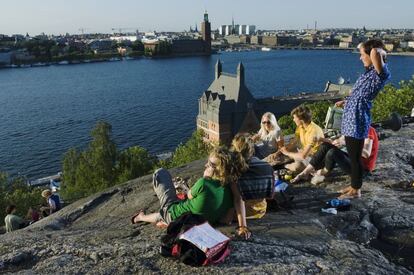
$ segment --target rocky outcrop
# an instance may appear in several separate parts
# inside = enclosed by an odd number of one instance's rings
[[[386,132],[387,138],[381,141],[377,170],[364,182],[362,199],[353,200],[351,210],[332,215],[320,213],[325,201],[336,196],[336,191],[347,183],[347,177],[336,172],[322,185],[317,187],[304,183],[290,188],[289,195],[294,196],[293,207],[287,210],[269,211],[263,219],[248,222],[254,236],[250,241],[232,240],[230,257],[222,265],[199,268],[189,267],[159,255],[159,240],[164,231],[147,224],[130,225],[130,217],[137,210],[157,211],[158,201],[151,189],[151,175],[130,181],[99,194],[77,201],[58,212],[22,230],[0,236],[0,273],[90,273],[101,274],[146,273],[272,273],[285,274],[289,273],[358,274],[412,274],[413,269],[414,233],[414,170],[412,160],[414,152],[414,126],[409,126],[396,133]],[[175,176],[180,176],[192,182],[202,173],[204,161],[197,161],[186,166],[171,170]],[[225,234],[232,235],[235,227],[224,226],[218,228]]]

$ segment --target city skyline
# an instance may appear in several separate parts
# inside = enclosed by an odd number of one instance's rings
[[[74,0],[69,3],[62,0],[44,0],[40,3],[33,0],[23,0],[16,2],[7,2],[2,4],[2,15],[0,19],[0,34],[28,34],[35,35],[43,32],[47,34],[82,33],[109,33],[114,29],[124,28],[127,32],[137,29],[141,31],[180,31],[187,30],[197,24],[199,29],[204,9],[208,11],[213,31],[221,25],[230,24],[233,17],[236,24],[251,24],[262,30],[283,29],[297,29],[314,28],[316,20],[318,29],[331,28],[360,28],[365,27],[369,29],[405,28],[414,29],[414,22],[411,18],[411,13],[414,8],[414,2],[400,1],[401,5],[383,0],[377,0],[374,8],[372,3],[353,0],[348,1],[344,5],[334,1],[321,0],[312,2],[304,0],[295,0],[291,2],[262,0],[260,5],[245,0],[220,2],[216,0],[193,1],[189,0],[170,2],[163,0],[158,1],[156,5],[148,3],[138,3],[132,0],[125,0],[121,6],[117,1],[107,0],[102,1],[94,0]]]

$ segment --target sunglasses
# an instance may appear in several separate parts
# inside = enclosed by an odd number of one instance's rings
[[[260,122],[263,124],[270,124],[270,121],[262,121],[264,122]]]

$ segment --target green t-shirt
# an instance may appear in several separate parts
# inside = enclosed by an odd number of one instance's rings
[[[172,205],[168,209],[168,211],[171,215],[172,220],[176,219],[186,212],[189,212],[201,215],[214,225],[222,216],[226,214],[229,209],[233,207],[233,196],[229,185],[221,186],[220,182],[215,180],[200,178],[191,189],[192,200],[188,199]]]

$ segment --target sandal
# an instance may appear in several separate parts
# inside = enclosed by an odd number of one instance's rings
[[[140,214],[142,213],[145,214],[145,211],[142,209],[140,210],[131,217],[131,223],[133,224],[137,224],[141,222],[143,221],[134,222],[135,218]]]

